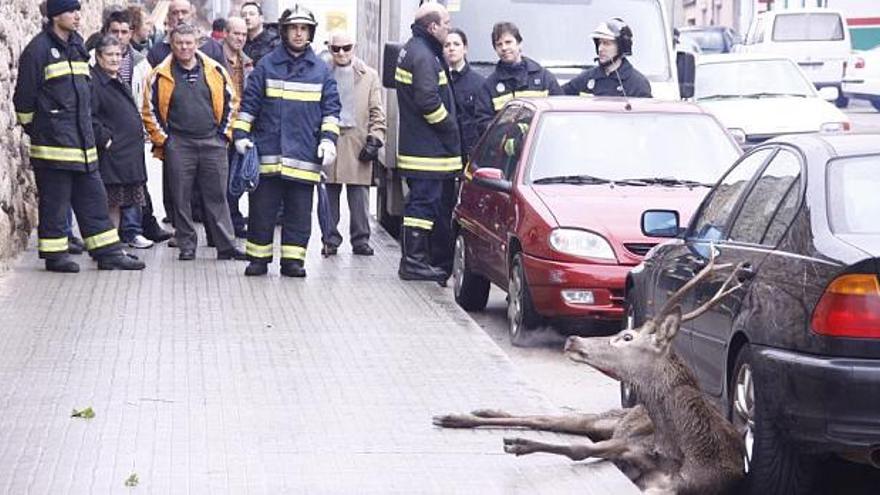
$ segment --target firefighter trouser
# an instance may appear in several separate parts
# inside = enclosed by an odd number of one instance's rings
[[[454,239],[452,229],[452,213],[457,200],[458,190],[456,178],[452,177],[442,181],[442,192],[437,215],[431,235],[430,252],[431,264],[451,273],[454,247]]]
[[[249,210],[246,252],[251,261],[271,262],[273,257],[274,229],[279,208],[283,208],[281,243],[281,262],[305,260],[306,249],[311,233],[311,225],[314,185],[276,177],[262,176],[257,189],[249,195]]]
[[[443,190],[444,179],[407,178],[407,183],[409,190],[404,207],[403,227],[415,228],[428,231],[432,230],[439,214]]]
[[[39,257],[44,259],[64,257],[68,249],[68,212],[72,205],[87,250],[96,258],[118,253],[121,249],[118,232],[109,218],[107,198],[103,182],[97,170],[87,173],[38,168],[35,172],[39,201],[38,249]]]

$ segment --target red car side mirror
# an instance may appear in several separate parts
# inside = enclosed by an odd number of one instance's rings
[[[510,193],[512,189],[512,183],[504,177],[502,170],[491,167],[484,167],[476,170],[473,174],[473,184],[495,191],[507,193]]]

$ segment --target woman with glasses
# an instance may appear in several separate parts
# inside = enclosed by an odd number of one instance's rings
[[[381,97],[381,85],[378,73],[354,55],[354,41],[348,33],[336,31],[330,34],[328,46],[330,53],[333,76],[336,81],[342,107],[339,120],[340,134],[337,144],[337,159],[325,169],[333,227],[332,231],[322,239],[323,245],[322,253],[325,257],[335,255],[343,239],[337,228],[340,216],[340,196],[344,184],[350,213],[349,241],[354,255],[373,256],[373,250],[369,243],[370,229],[368,214],[369,189],[372,179],[372,168],[385,139],[386,123]]]

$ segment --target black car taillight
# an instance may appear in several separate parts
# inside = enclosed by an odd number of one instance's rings
[[[837,277],[829,284],[813,312],[812,321],[812,329],[819,334],[833,337],[880,338],[880,284],[876,275],[870,274],[848,274]]]

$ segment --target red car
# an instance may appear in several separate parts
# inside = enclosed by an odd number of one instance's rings
[[[739,148],[716,119],[693,104],[642,99],[555,97],[511,101],[497,116],[474,151],[465,174],[453,219],[456,235],[453,274],[455,300],[468,311],[482,310],[487,304],[490,282],[507,291],[511,342],[524,345],[528,331],[544,323],[593,323],[592,328],[617,327],[624,315],[624,284],[626,275],[660,239],[643,235],[645,221],[655,230],[659,221],[670,226],[684,225],[712,185],[739,156]],[[667,210],[668,216],[643,216],[645,210]]]

